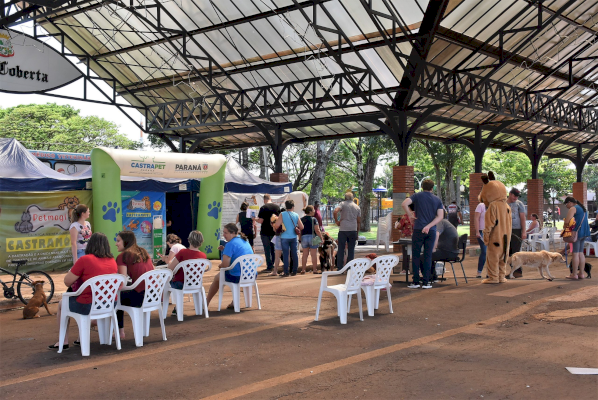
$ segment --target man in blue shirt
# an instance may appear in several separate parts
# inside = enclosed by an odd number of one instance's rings
[[[408,288],[420,288],[420,269],[422,270],[423,278],[423,283],[422,288],[427,289],[433,288],[430,281],[430,275],[432,263],[432,255],[436,237],[436,226],[444,217],[444,209],[441,200],[436,196],[432,194],[434,183],[432,180],[427,179],[422,182],[422,187],[423,191],[415,194],[402,202],[402,207],[409,218],[414,228],[412,238],[412,256],[413,282]],[[416,218],[408,207],[413,204]],[[423,246],[423,255],[420,253]]]

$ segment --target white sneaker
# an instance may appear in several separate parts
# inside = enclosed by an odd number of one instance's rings
[[[418,284],[413,283],[409,285],[408,288],[413,289],[421,288],[420,287],[420,285]]]
[[[422,288],[423,289],[431,289],[432,287],[432,285],[430,284],[425,284],[427,285],[423,285]]]

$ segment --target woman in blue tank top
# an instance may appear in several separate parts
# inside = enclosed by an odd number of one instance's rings
[[[571,275],[567,276],[568,279],[573,279],[573,280],[586,278],[583,271],[585,266],[584,245],[586,238],[590,236],[590,232],[587,211],[583,204],[578,201],[570,196],[564,199],[564,204],[569,210],[565,219],[565,226],[568,226],[570,219],[575,218],[575,226],[573,231],[577,233],[577,240],[573,243],[572,260],[572,266]]]

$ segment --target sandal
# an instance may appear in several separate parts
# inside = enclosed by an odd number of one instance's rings
[[[305,275],[306,271],[304,270],[302,270],[300,274],[303,275]]]
[[[572,280],[577,280],[578,278],[577,276],[571,277],[573,276],[567,276],[564,278]]]
[[[59,345],[54,344],[47,347],[49,348],[47,349],[52,350],[57,350],[59,349]],[[63,346],[63,350],[65,350],[69,349],[69,345],[68,344],[64,344]]]

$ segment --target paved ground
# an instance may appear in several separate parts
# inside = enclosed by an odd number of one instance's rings
[[[169,316],[166,322],[168,341],[162,342],[156,314],[152,319],[151,331],[142,348],[135,348],[129,319],[125,319],[127,335],[119,352],[113,347],[99,345],[96,333],[92,334],[91,356],[83,359],[77,347],[60,354],[44,349],[57,338],[56,320],[42,311],[38,320],[21,320],[21,310],[0,312],[0,349],[2,356],[0,395],[3,399],[125,398],[302,399],[376,398],[427,399],[598,399],[598,375],[571,375],[564,367],[598,367],[598,278],[580,281],[565,281],[566,267],[562,264],[550,270],[558,279],[552,282],[541,280],[538,273],[527,270],[524,277],[498,286],[483,285],[474,277],[466,285],[461,277],[458,288],[450,279],[431,290],[408,290],[402,282],[392,287],[394,314],[389,314],[387,299],[383,294],[377,315],[360,322],[354,300],[347,325],[340,325],[333,296],[325,294],[320,322],[313,321],[321,276],[307,275],[284,279],[259,276],[262,310],[244,308],[238,315],[230,310],[216,311],[216,302],[210,306],[210,319],[194,315],[192,303],[185,303],[185,319],[182,323]],[[473,277],[478,259],[467,258],[466,273]],[[76,338],[77,330],[71,329],[71,341]],[[225,303],[230,301],[230,292],[225,293]],[[597,268],[596,258],[589,261]],[[215,274],[210,271],[207,281]]]

